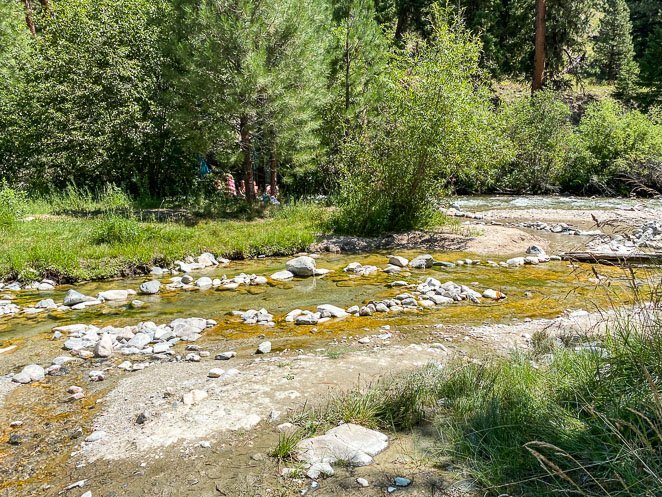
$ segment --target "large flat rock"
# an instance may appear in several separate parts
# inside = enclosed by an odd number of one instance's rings
[[[341,462],[354,466],[365,466],[373,463],[373,456],[377,455],[388,447],[388,437],[382,433],[353,424],[344,424],[328,431],[325,435],[304,439],[298,444],[296,456],[299,460],[310,464],[321,463],[333,464],[337,462]]]

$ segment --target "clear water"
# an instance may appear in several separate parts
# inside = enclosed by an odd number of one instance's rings
[[[594,210],[629,209],[639,205],[651,208],[662,208],[662,199],[621,198],[607,197],[546,196],[537,196],[479,195],[477,196],[460,196],[453,199],[451,203],[463,210],[472,212],[496,209],[528,209],[532,208],[545,209],[590,209]]]
[[[450,280],[467,285],[481,292],[490,287],[508,295],[507,300],[497,303],[485,301],[479,305],[463,302],[414,313],[376,315],[370,318],[353,318],[328,322],[317,326],[318,330],[348,334],[352,329],[381,324],[437,323],[456,324],[480,324],[520,318],[556,317],[565,310],[607,305],[613,297],[627,299],[626,275],[617,268],[601,267],[597,270],[614,278],[611,288],[597,287],[591,267],[587,265],[572,270],[565,261],[518,268],[495,268],[484,265],[419,270],[393,275],[377,273],[363,278],[342,272],[342,268],[353,261],[385,267],[387,261],[385,253],[356,256],[327,254],[318,259],[318,267],[333,269],[332,273],[323,278],[296,279],[290,282],[266,285],[261,287],[241,287],[236,291],[200,290],[169,292],[154,296],[137,296],[147,304],[143,308],[131,309],[127,302],[96,306],[84,311],[56,312],[28,317],[0,317],[0,348],[12,340],[49,332],[56,324],[91,323],[100,326],[111,325],[122,326],[148,320],[163,324],[177,317],[197,316],[217,320],[220,324],[214,331],[230,338],[241,338],[261,333],[302,335],[310,332],[310,326],[295,326],[282,320],[286,314],[295,308],[314,309],[318,304],[329,303],[345,308],[396,295],[404,290],[386,286],[396,279],[418,284],[431,275],[443,282]],[[285,267],[286,258],[232,262],[228,267],[195,273],[195,277],[206,276],[234,275],[244,272],[268,276]],[[277,327],[269,329],[242,324],[238,318],[228,315],[233,310],[259,309],[263,307],[275,315]],[[136,289],[144,279],[121,280],[85,283],[74,288],[90,296],[107,289]],[[23,306],[49,297],[60,303],[69,287],[61,287],[51,292],[22,292],[16,301]],[[436,253],[434,259],[454,261],[476,255],[461,253]],[[404,256],[413,257],[417,252],[402,252]]]

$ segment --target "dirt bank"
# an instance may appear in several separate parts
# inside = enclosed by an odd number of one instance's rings
[[[414,231],[402,234],[393,234],[381,237],[370,238],[360,237],[324,237],[309,247],[310,252],[361,253],[389,250],[426,250],[436,252],[471,252],[478,255],[487,256],[522,254],[532,245],[540,245],[546,248],[548,243],[542,238],[516,228],[493,225],[482,225],[477,226],[457,228],[458,234],[441,231]]]

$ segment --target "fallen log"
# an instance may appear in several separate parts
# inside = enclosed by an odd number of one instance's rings
[[[628,254],[620,253],[577,252],[570,252],[561,254],[562,259],[570,261],[617,265],[662,265],[662,253],[632,253]]]

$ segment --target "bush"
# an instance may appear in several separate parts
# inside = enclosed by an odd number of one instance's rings
[[[574,181],[605,193],[627,193],[634,188],[651,188],[662,191],[662,125],[654,121],[653,114],[649,117],[636,110],[627,111],[614,100],[606,99],[589,105],[578,127],[579,136],[591,157],[587,168],[568,171],[565,176],[573,178]]]
[[[559,176],[575,154],[577,145],[570,121],[570,108],[560,100],[557,94],[551,91],[540,91],[529,97],[521,98],[505,106],[500,116],[515,154],[514,158],[502,172],[500,184],[503,189],[531,193],[542,193],[558,190]]]
[[[98,244],[116,244],[135,243],[141,240],[144,235],[139,223],[134,218],[127,218],[112,214],[110,214],[98,222],[98,224],[93,232],[92,239],[93,243]]]
[[[27,197],[25,192],[19,191],[9,187],[6,183],[0,183],[0,230],[7,230],[13,228],[21,217],[25,215],[27,210]]]
[[[403,52],[397,54],[380,82],[383,98],[373,118],[355,130],[342,147],[338,167],[341,174],[338,199],[339,211],[334,220],[335,229],[340,232],[370,235],[425,226],[430,223],[437,208],[437,203],[444,189],[478,175],[488,179],[488,167],[502,151],[488,95],[482,83],[478,64],[480,45],[459,25],[448,25],[444,11],[436,9],[432,18],[433,31],[429,42],[410,40]]]

